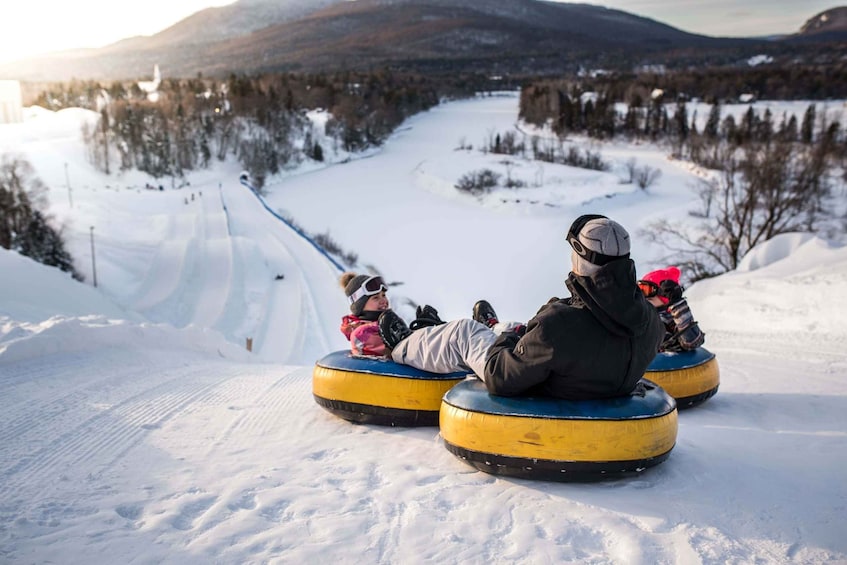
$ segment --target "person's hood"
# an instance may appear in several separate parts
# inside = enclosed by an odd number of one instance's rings
[[[581,276],[571,272],[566,280],[566,284],[575,301],[580,301],[588,308],[601,324],[613,334],[630,337],[640,335],[647,331],[652,317],[657,317],[654,309],[646,300],[637,286],[635,264],[630,258],[613,261],[602,267],[593,275]]]

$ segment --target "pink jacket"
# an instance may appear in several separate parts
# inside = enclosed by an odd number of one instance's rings
[[[340,329],[347,339],[349,339],[351,346],[351,351],[352,355],[383,356],[386,354],[386,348],[382,339],[379,334],[377,322],[364,320],[354,315],[345,315],[342,320]]]

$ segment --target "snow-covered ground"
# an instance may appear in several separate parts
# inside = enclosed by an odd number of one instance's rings
[[[446,451],[435,428],[402,429],[352,425],[324,411],[311,398],[313,361],[346,345],[336,326],[347,308],[334,265],[277,219],[237,180],[239,169],[229,162],[191,176],[188,188],[146,191],[144,174],[104,177],[87,165],[78,130],[85,111],[30,112],[26,123],[0,126],[0,153],[15,152],[31,161],[48,186],[51,211],[62,223],[86,285],[2,249],[0,259],[0,563],[420,563],[847,563],[847,480],[847,248],[809,235],[786,234],[753,251],[737,271],[693,285],[686,293],[721,367],[721,391],[706,403],[680,414],[678,443],[667,461],[635,478],[595,484],[558,484],[499,478],[476,471]],[[581,212],[602,212],[624,224],[634,237],[633,255],[641,273],[656,267],[661,251],[648,246],[637,233],[654,218],[687,216],[698,172],[651,146],[604,145],[595,147],[616,166],[609,174],[581,170],[456,149],[518,126],[515,95],[448,103],[409,120],[380,151],[365,159],[288,174],[269,183],[267,204],[313,233],[328,233],[347,250],[397,283],[389,292],[402,313],[411,311],[406,299],[434,304],[445,318],[467,316],[475,299],[488,298],[504,319],[527,319],[552,295],[562,295],[570,258],[563,233]],[[451,188],[462,174],[485,167],[528,181],[530,188],[498,191],[479,200]],[[620,169],[629,157],[664,171],[658,183],[647,192],[619,183]],[[92,233],[98,286],[93,288]]]

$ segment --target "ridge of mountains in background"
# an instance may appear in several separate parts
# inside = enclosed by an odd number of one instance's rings
[[[220,76],[274,72],[316,72],[383,68],[428,73],[475,72],[501,74],[530,74],[565,73],[585,66],[626,70],[645,64],[681,65],[734,63],[757,54],[791,57],[818,50],[821,43],[847,42],[847,7],[834,8],[810,18],[796,34],[775,39],[716,38],[684,32],[651,19],[594,5],[546,2],[538,0],[333,0],[240,0],[232,5],[205,9],[152,36],[132,37],[101,48],[72,50],[1,64],[0,77],[28,81],[57,81],[73,79],[116,80],[147,76],[157,63],[169,77]],[[844,53],[842,44],[835,49]]]

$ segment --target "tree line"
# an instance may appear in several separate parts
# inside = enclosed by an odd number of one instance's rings
[[[449,80],[439,80],[419,75],[406,75],[387,72],[359,73],[346,72],[333,74],[285,74],[250,77],[232,75],[225,81],[210,79],[166,80],[161,83],[154,102],[134,83],[115,82],[106,86],[93,81],[57,84],[42,93],[36,102],[50,109],[73,106],[96,110],[101,115],[96,125],[85,129],[84,137],[91,162],[105,173],[121,170],[138,169],[155,177],[183,177],[187,171],[208,167],[212,161],[235,156],[260,189],[268,176],[278,173],[283,167],[308,159],[323,161],[328,150],[353,152],[381,144],[402,121],[412,115],[437,105],[442,98],[472,95],[482,79],[478,77],[455,77]],[[325,109],[330,117],[323,131],[316,131],[305,113],[313,109]]]
[[[847,63],[836,58],[824,64],[786,64],[774,65],[768,64],[752,67],[691,67],[687,69],[661,73],[651,72],[629,73],[600,73],[595,76],[581,77],[572,83],[578,83],[587,89],[607,92],[610,97],[619,102],[630,103],[638,96],[644,101],[654,89],[661,89],[668,99],[688,98],[696,96],[708,103],[725,103],[737,100],[741,94],[751,94],[760,99],[779,100],[806,100],[821,101],[847,98]]]
[[[534,83],[521,89],[520,118],[541,127],[548,126],[561,137],[576,133],[600,139],[625,138],[651,141],[669,147],[672,158],[689,160],[711,172],[698,188],[699,208],[689,213],[698,221],[686,222],[667,220],[653,223],[643,234],[669,251],[665,260],[685,266],[692,280],[716,275],[736,268],[748,250],[776,235],[794,231],[814,232],[825,222],[833,218],[833,184],[847,180],[847,136],[839,121],[831,119],[812,102],[801,116],[790,115],[774,116],[768,108],[759,114],[751,104],[739,120],[730,114],[723,115],[721,101],[714,97],[703,127],[699,129],[697,116],[689,113],[685,96],[667,94],[682,91],[680,84],[667,90],[641,82],[626,88],[586,92],[583,84],[570,80],[547,80]],[[671,77],[665,77],[664,81],[656,84],[670,85]],[[622,94],[629,96],[626,102],[617,97]]]
[[[80,282],[84,278],[74,269],[72,257],[65,248],[61,233],[52,227],[45,212],[46,206],[45,194],[47,189],[41,180],[34,175],[34,170],[29,162],[19,156],[3,155],[0,159],[0,247],[18,252],[48,266],[54,266],[69,273]]]

